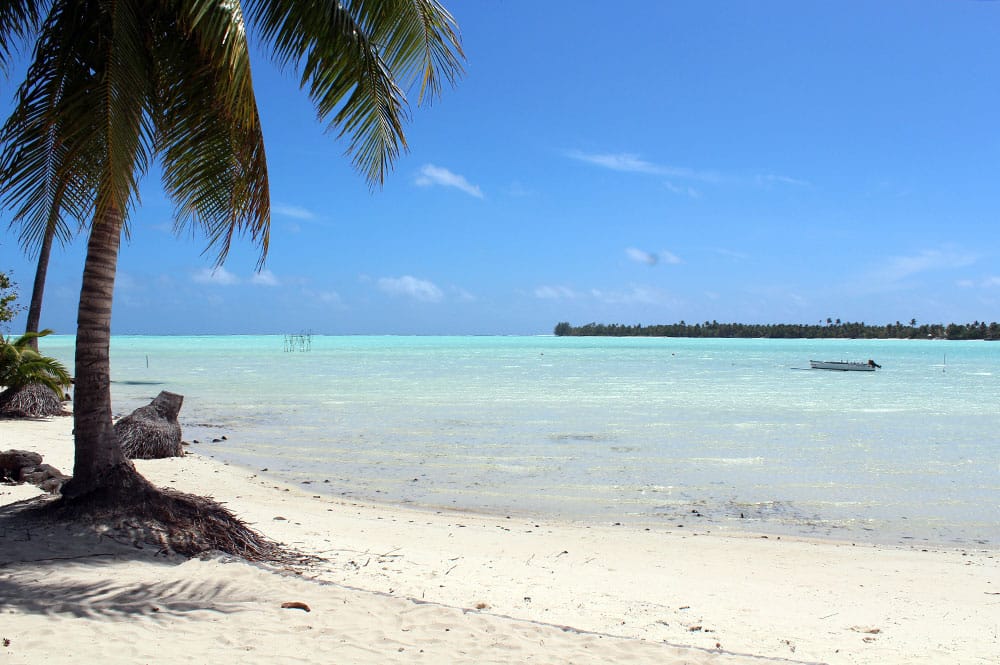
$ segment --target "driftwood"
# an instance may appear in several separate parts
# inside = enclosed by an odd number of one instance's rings
[[[34,418],[61,415],[66,413],[63,409],[60,397],[47,386],[37,383],[33,383],[16,390],[8,389],[0,393],[0,415],[9,417]]]
[[[181,427],[176,419],[183,402],[183,395],[162,391],[149,405],[142,407],[115,423],[114,429],[123,452],[129,459],[156,459],[170,457],[179,457],[184,455],[181,440]]]

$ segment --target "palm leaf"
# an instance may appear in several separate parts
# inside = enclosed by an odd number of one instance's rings
[[[72,382],[70,375],[66,368],[57,360],[40,354],[30,347],[29,341],[50,334],[52,330],[44,330],[38,333],[27,333],[12,341],[0,338],[0,386],[10,389],[17,390],[31,383],[42,383],[60,395]]]
[[[178,20],[163,22],[153,46],[153,59],[156,64],[154,121],[157,127],[157,149],[164,163],[164,185],[177,207],[176,228],[203,229],[209,240],[209,249],[216,249],[218,265],[225,260],[235,234],[246,234],[262,248],[260,266],[265,258],[269,241],[269,188],[262,132],[250,74],[250,60],[242,16],[237,5],[213,2],[192,2],[171,16]]]
[[[91,96],[86,93],[94,87],[93,74],[79,54],[86,44],[79,26],[88,24],[86,4],[60,3],[43,25],[35,56],[25,81],[20,88],[14,111],[0,130],[0,194],[5,204],[14,210],[13,223],[21,223],[20,243],[30,253],[39,247],[49,228],[60,242],[65,242],[73,235],[67,219],[85,220],[93,209],[96,144],[94,140],[97,134],[92,115],[80,110],[87,107]]]
[[[293,0],[248,0],[248,14],[264,39],[271,44],[276,62],[299,70],[301,87],[307,90],[321,120],[327,122],[329,129],[339,128],[339,136],[348,138],[348,152],[355,167],[363,172],[371,185],[380,185],[392,164],[406,147],[402,126],[408,115],[406,96],[395,78],[411,76],[419,67],[423,74],[422,93],[427,90],[434,96],[439,88],[437,70],[448,80],[453,81],[460,73],[461,48],[450,17],[434,0],[401,0],[338,2],[297,2]]]
[[[6,70],[17,42],[26,40],[28,36],[36,32],[42,13],[42,9],[47,2],[43,0],[4,0],[0,5],[0,70]]]
[[[95,204],[95,223],[120,217],[127,222],[132,207],[138,197],[138,182],[148,169],[153,144],[154,130],[149,116],[147,103],[150,98],[150,65],[147,43],[149,32],[149,12],[154,5],[136,0],[121,0],[117,2],[100,3],[100,22],[94,70],[103,74],[98,81],[96,99],[101,139],[104,143],[101,164],[101,171]]]

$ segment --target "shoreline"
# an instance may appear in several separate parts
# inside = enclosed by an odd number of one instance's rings
[[[257,470],[246,464],[229,460],[223,455],[205,454],[204,444],[196,444],[201,450],[191,452],[221,464],[244,470],[247,474],[256,475],[303,493],[317,493],[324,498],[347,504],[367,506],[376,509],[412,511],[417,514],[476,516],[493,520],[514,519],[526,522],[549,522],[577,528],[598,528],[612,526],[635,530],[651,531],[681,537],[689,535],[739,539],[745,538],[798,541],[823,545],[908,550],[968,551],[973,550],[1000,552],[1000,540],[978,542],[940,541],[912,536],[888,535],[880,538],[852,531],[856,537],[805,533],[797,530],[797,524],[769,522],[768,527],[760,529],[723,524],[715,519],[678,524],[672,518],[656,521],[648,516],[626,514],[617,518],[578,517],[520,510],[515,508],[510,510],[423,503],[415,501],[353,495],[317,480],[297,481],[291,477],[291,472]],[[845,529],[849,527],[828,527],[832,529]]]
[[[238,653],[244,662],[295,662],[304,649],[348,662],[621,662],[702,663],[778,662],[881,663],[990,662],[1000,656],[996,611],[1000,610],[1000,554],[992,547],[925,548],[841,543],[799,537],[646,530],[628,525],[612,526],[364,502],[329,496],[197,453],[180,458],[136,462],[140,472],[159,486],[212,496],[268,537],[323,559],[289,572],[208,557],[176,563],[140,561],[121,555],[99,565],[82,560],[32,563],[38,548],[1,533],[0,589],[21,591],[2,601],[9,662],[29,662],[91,634],[117,642],[128,641],[133,652],[116,663],[164,656],[163,648],[179,650],[172,662]],[[185,618],[179,634],[147,609],[130,614],[135,622],[121,622],[98,611],[74,628],[73,614],[32,608],[32,591],[56,574],[69,585],[96,585],[95,579],[114,580],[112,598],[173,575],[170,613]],[[72,462],[71,419],[0,422],[4,448],[36,449],[52,465],[69,472]],[[33,487],[0,485],[0,505],[38,493]],[[78,548],[77,557],[91,553],[96,543],[55,539],[52,546]],[[280,609],[280,601],[307,600],[312,613]],[[217,594],[202,598],[204,589],[185,580],[216,580]],[[184,651],[186,638],[220,646]]]
[[[549,521],[588,528],[612,525],[678,535],[699,534],[738,538],[744,537],[795,540],[835,545],[926,550],[990,550],[1000,552],[1000,531],[996,539],[938,540],[928,536],[914,536],[903,530],[884,531],[859,525],[863,518],[857,518],[858,524],[849,525],[834,519],[823,525],[821,518],[802,518],[783,521],[760,517],[747,517],[746,524],[753,522],[756,526],[745,526],[733,518],[707,515],[719,509],[700,500],[676,506],[675,514],[647,515],[624,513],[608,513],[585,515],[571,515],[513,508],[435,504],[401,498],[368,496],[324,479],[324,473],[273,469],[281,460],[273,457],[265,468],[259,469],[243,461],[227,457],[224,451],[213,452],[213,442],[209,439],[187,445],[186,449],[198,455],[260,475],[307,493],[318,493],[331,499],[366,504],[389,509],[398,508],[420,512],[469,514],[499,519],[513,517],[527,521]],[[207,432],[223,426],[189,425],[183,427]],[[235,438],[240,434],[226,428],[226,435]],[[789,502],[775,500],[767,504],[784,504]],[[883,518],[883,525],[890,522]]]
[[[853,357],[844,344],[780,341],[682,340],[666,345],[621,343],[610,338],[581,345],[552,338],[316,338],[311,354],[282,353],[281,336],[213,336],[194,344],[154,336],[117,338],[112,342],[114,403],[122,415],[149,402],[160,388],[186,395],[183,423],[187,436],[211,441],[191,432],[192,424],[221,424],[232,441],[199,450],[258,469],[268,467],[292,481],[331,479],[337,494],[392,503],[448,506],[613,523],[675,524],[728,532],[739,530],[860,542],[975,547],[981,541],[1000,544],[995,524],[996,464],[995,356],[981,345],[959,343],[943,365],[942,349],[921,351],[913,344],[886,342],[873,355],[894,357],[877,378],[788,371],[811,357]]]

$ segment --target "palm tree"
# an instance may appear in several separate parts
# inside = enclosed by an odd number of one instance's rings
[[[58,209],[55,205],[52,209],[53,214],[49,222],[45,226],[39,247],[31,298],[28,310],[25,330],[26,334],[39,332],[42,305],[44,297],[44,290],[53,241],[58,237],[61,242],[65,243],[69,238],[69,232],[64,223],[60,223]],[[26,252],[32,253],[34,249],[31,236],[22,237],[22,244]],[[30,344],[34,350],[38,351],[37,336],[31,338]]]
[[[51,334],[51,329],[39,332],[27,333],[13,340],[0,337],[0,388],[0,413],[35,417],[62,413],[61,399],[71,384],[71,377],[65,367],[55,359],[37,353],[37,338]]]
[[[40,355],[33,350],[31,342],[36,338],[51,334],[52,330],[44,330],[37,333],[27,333],[13,340],[0,337],[0,385],[8,391],[15,391],[34,383],[41,384],[60,394],[71,385],[71,378],[67,370],[58,360]]]
[[[121,505],[152,491],[121,452],[111,420],[109,347],[113,289],[120,242],[137,199],[138,182],[154,159],[161,160],[164,188],[176,205],[176,229],[192,228],[203,231],[221,266],[236,235],[244,235],[261,248],[259,268],[267,254],[270,214],[267,167],[259,118],[251,79],[247,22],[270,48],[278,64],[296,70],[321,119],[347,139],[351,161],[373,187],[379,185],[406,144],[402,129],[409,112],[405,89],[420,81],[419,101],[439,96],[443,82],[454,83],[461,72],[462,52],[454,20],[436,0],[355,0],[351,2],[284,0],[6,0],[0,4],[0,69],[9,64],[16,43],[34,41],[34,57],[10,118],[0,132],[0,194],[18,209],[17,218],[39,239],[54,219],[73,218],[90,224],[78,313],[75,365],[75,455],[73,480],[63,487],[63,499]]]

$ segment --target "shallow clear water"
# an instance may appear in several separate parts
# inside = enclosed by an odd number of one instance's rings
[[[563,518],[801,534],[869,541],[998,544],[1000,537],[1000,344],[981,342],[829,340],[720,340],[522,337],[314,337],[308,352],[285,352],[282,336],[115,337],[111,345],[114,412],[124,415],[165,389],[185,395],[181,418],[186,440],[199,439],[198,451],[310,484],[313,490],[371,499],[507,513],[556,515]],[[811,360],[866,360],[870,357],[884,366],[876,374],[800,370]],[[46,338],[43,352],[71,361],[72,337]]]

